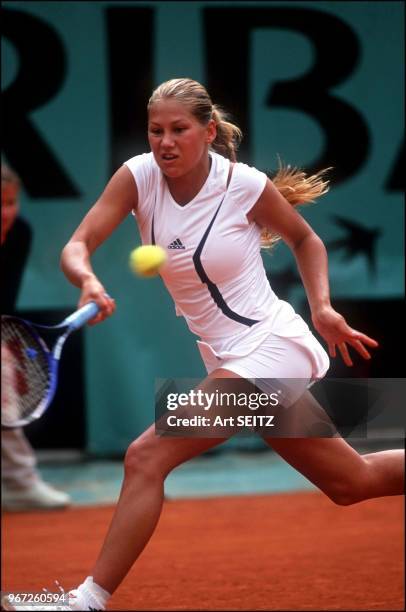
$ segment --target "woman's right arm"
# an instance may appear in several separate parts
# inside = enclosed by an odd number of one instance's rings
[[[95,301],[101,309],[99,314],[91,320],[90,324],[97,323],[114,313],[115,303],[113,299],[108,296],[106,290],[93,271],[90,259],[93,252],[104,242],[131,211],[136,209],[138,201],[138,195],[136,183],[129,169],[124,164],[112,177],[100,197],[86,215],[62,251],[60,261],[63,272],[73,285],[81,289],[81,294],[78,306],[82,306],[90,301]]]

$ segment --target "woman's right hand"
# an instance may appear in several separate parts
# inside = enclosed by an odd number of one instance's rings
[[[87,323],[90,325],[94,325],[102,321],[113,314],[116,308],[115,300],[108,295],[105,289],[98,279],[94,275],[85,280],[82,285],[81,296],[78,305],[79,308],[92,301],[96,303],[100,308],[100,312]]]

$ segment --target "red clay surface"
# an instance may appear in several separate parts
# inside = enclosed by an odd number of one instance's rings
[[[271,495],[228,497],[211,499],[166,501],[158,528],[146,549],[110,602],[109,609],[119,610],[404,610],[404,512],[403,497],[380,498],[348,507],[337,507],[320,492],[307,492]],[[112,516],[113,507],[78,508],[49,513],[4,514],[3,519],[2,544],[3,551],[2,590],[40,592],[43,586],[55,591],[53,580],[58,579],[65,589],[74,588],[89,574]]]

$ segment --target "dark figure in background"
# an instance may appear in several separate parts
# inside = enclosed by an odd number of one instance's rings
[[[64,492],[58,491],[42,480],[37,468],[37,462],[34,451],[21,428],[2,430],[2,509],[8,511],[21,511],[37,509],[54,509],[66,507],[70,504],[70,497]],[[19,291],[27,259],[29,254],[32,236],[30,227],[26,221],[19,216],[19,200],[20,182],[18,176],[2,162],[1,171],[2,176],[1,235],[2,304],[2,314],[14,314]]]

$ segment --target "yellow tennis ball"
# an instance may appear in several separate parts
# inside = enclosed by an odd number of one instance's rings
[[[129,263],[131,270],[139,276],[144,277],[153,277],[157,275],[167,259],[166,251],[161,247],[157,245],[145,245],[135,248],[130,254]]]

